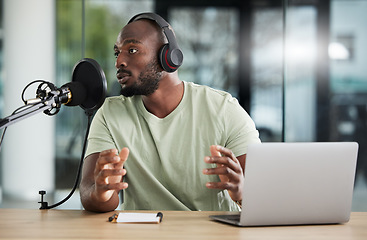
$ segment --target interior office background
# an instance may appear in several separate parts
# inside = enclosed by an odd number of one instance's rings
[[[71,81],[73,68],[80,59],[86,57],[96,59],[103,69],[108,80],[108,96],[119,94],[119,88],[115,75],[113,46],[119,31],[134,14],[149,11],[157,12],[168,20],[172,25],[184,54],[184,64],[179,70],[179,77],[183,80],[206,85],[229,92],[236,97],[255,121],[263,142],[292,142],[357,141],[360,146],[352,211],[367,211],[367,27],[367,0],[229,0],[225,1],[205,0],[104,0],[1,0],[0,47],[0,117],[5,118],[24,103],[19,99],[24,87],[33,80],[42,79],[53,82],[57,87]],[[56,116],[51,117],[40,113],[8,127],[1,150],[0,207],[38,207],[38,190],[48,190],[46,200],[58,201],[67,195],[74,183],[81,154],[86,125],[86,116],[80,107],[63,107]],[[82,208],[77,193],[60,208]],[[35,97],[35,89],[29,88],[26,95],[29,99]]]

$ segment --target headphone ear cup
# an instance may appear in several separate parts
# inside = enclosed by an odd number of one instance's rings
[[[175,71],[182,65],[183,57],[182,51],[178,48],[170,49],[170,45],[169,44],[165,44],[161,49],[159,55],[159,57],[160,63],[163,69],[168,72],[173,72]]]
[[[164,70],[168,72],[173,72],[177,69],[173,69],[169,66],[167,56],[168,56],[167,52],[168,53],[169,46],[170,45],[166,44],[160,49],[159,56],[160,63],[163,69]]]

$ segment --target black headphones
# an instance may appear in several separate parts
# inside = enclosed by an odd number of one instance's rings
[[[154,13],[142,13],[137,15],[136,15],[129,20],[128,24],[132,22],[136,21],[140,19],[147,19],[155,21],[162,29],[168,41],[168,43],[161,48],[159,52],[159,60],[162,67],[165,71],[169,72],[173,72],[177,70],[182,64],[183,60],[183,53],[179,47],[173,32],[169,27],[169,24],[160,16]]]

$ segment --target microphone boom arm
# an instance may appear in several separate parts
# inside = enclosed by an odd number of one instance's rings
[[[49,98],[38,103],[32,104],[28,104],[22,107],[22,108],[26,108],[25,109],[18,112],[16,110],[13,114],[2,119],[0,119],[0,129],[6,127],[26,118],[36,114],[42,111],[46,112],[50,112],[53,108],[58,108],[58,110],[60,106],[61,105],[56,102],[55,98],[52,93]]]

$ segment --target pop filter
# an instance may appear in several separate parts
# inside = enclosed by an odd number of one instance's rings
[[[86,96],[84,100],[78,105],[85,110],[94,111],[101,107],[106,97],[107,85],[106,78],[104,72],[98,63],[93,59],[88,58],[84,58],[75,64],[72,75],[72,82],[77,82],[83,85],[86,91]]]

